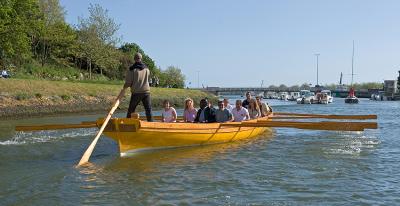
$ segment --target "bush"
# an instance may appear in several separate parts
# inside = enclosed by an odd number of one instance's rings
[[[25,78],[30,76],[32,78],[54,80],[60,80],[65,77],[69,79],[69,80],[77,78],[81,72],[80,70],[76,68],[63,66],[59,65],[48,65],[42,66],[37,62],[33,61],[33,63],[26,64],[19,68],[15,76],[21,78]]]
[[[39,99],[43,98],[42,97],[42,94],[40,93],[35,93],[35,97]]]
[[[29,99],[32,97],[28,94],[26,93],[18,93],[18,95],[17,93],[15,97],[17,101],[18,99],[19,101]]]
[[[63,99],[61,100],[67,101],[71,99],[71,96],[70,96],[66,94],[63,94],[59,96]]]

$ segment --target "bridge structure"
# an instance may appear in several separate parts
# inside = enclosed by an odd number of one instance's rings
[[[218,96],[221,95],[221,96],[228,95],[237,95],[244,96],[246,92],[252,92],[254,96],[255,95],[266,96],[268,92],[277,92],[275,93],[284,92],[299,92],[299,90],[291,90],[289,89],[283,90],[267,88],[257,87],[208,87],[202,89],[203,91],[211,93]],[[374,90],[368,90],[364,89],[366,90],[357,90],[355,91],[355,95],[360,98],[370,98],[372,94],[377,92]],[[334,97],[343,98],[347,97],[349,91],[345,90],[331,90],[332,96]],[[313,87],[309,90],[315,92],[317,88]]]

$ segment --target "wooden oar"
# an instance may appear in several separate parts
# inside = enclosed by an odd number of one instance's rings
[[[97,127],[97,126],[96,122],[83,122],[80,124],[53,124],[49,125],[25,126],[16,126],[15,131],[30,131],[49,130],[68,129],[83,128],[88,128]]]
[[[336,119],[359,120],[376,119],[371,115],[321,115],[314,115],[312,116],[272,116],[268,118],[271,119]]]
[[[95,138],[85,152],[82,157],[77,166],[78,167],[88,162],[91,155],[99,138],[104,130],[106,126],[112,115],[117,108],[120,102],[120,99],[124,96],[125,90],[125,88],[121,90],[112,108],[105,119],[102,125]]]
[[[336,119],[355,119],[359,120],[372,119],[377,119],[377,115],[337,115],[319,114],[310,114],[292,113],[274,112],[274,115],[281,116],[291,116],[304,117],[317,118]]]
[[[257,122],[252,122],[230,123],[225,123],[221,126],[247,127],[276,127],[295,128],[299,129],[318,130],[346,131],[364,131],[364,129],[377,129],[377,122],[303,122],[281,121],[259,121]]]
[[[373,119],[377,119],[377,115],[334,115],[312,114],[305,114],[289,113],[285,113],[281,112],[279,113],[274,113],[275,116],[267,117],[270,119],[353,119],[362,120]],[[27,131],[50,130],[64,129],[81,128],[89,128],[99,126],[94,122],[83,122],[80,124],[60,124],[40,125],[18,126],[14,129],[17,131]],[[161,120],[162,116],[153,116],[153,120]],[[146,116],[141,116],[139,120],[146,120]],[[176,120],[183,120],[183,116],[178,116]]]

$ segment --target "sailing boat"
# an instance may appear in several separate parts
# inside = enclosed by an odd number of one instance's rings
[[[353,39],[353,43],[352,58],[352,63],[351,86],[349,91],[349,95],[345,98],[345,103],[355,104],[359,103],[359,101],[357,97],[355,95],[355,91],[353,87],[353,82],[354,70],[353,72],[354,64],[354,41]]]

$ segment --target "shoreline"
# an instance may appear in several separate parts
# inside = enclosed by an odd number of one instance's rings
[[[0,91],[0,120],[9,120],[36,117],[43,117],[59,115],[98,113],[102,112],[107,113],[111,108],[116,96],[122,87],[122,85],[111,85],[91,83],[85,83],[57,81],[22,79],[8,79],[0,81],[0,88],[5,88]],[[163,88],[151,88],[152,109],[161,109],[163,100],[167,99],[177,108],[183,108],[184,100],[188,97],[192,98],[196,104],[202,98],[206,97],[216,102],[217,97],[211,94],[203,92],[199,90]],[[127,111],[131,94],[127,91],[117,111]],[[137,107],[137,111],[143,111],[142,105]]]
[[[88,115],[104,114],[105,115],[108,113],[111,108],[111,106],[102,108],[99,108],[98,105],[95,109],[89,110],[69,110],[71,111],[63,110],[57,110],[57,108],[50,108],[48,109],[52,111],[40,111],[29,113],[28,117],[25,113],[13,113],[13,115],[4,115],[0,116],[0,121],[15,120],[19,120],[27,118],[35,118],[48,117],[67,116]],[[126,113],[128,109],[127,107],[118,107],[118,108],[114,113],[114,114],[119,113]],[[142,112],[145,110],[140,106],[138,106],[136,110],[138,112]],[[152,108],[152,111],[158,111],[162,109],[161,107],[155,107],[157,108]],[[21,110],[33,109],[28,107],[23,109]]]

